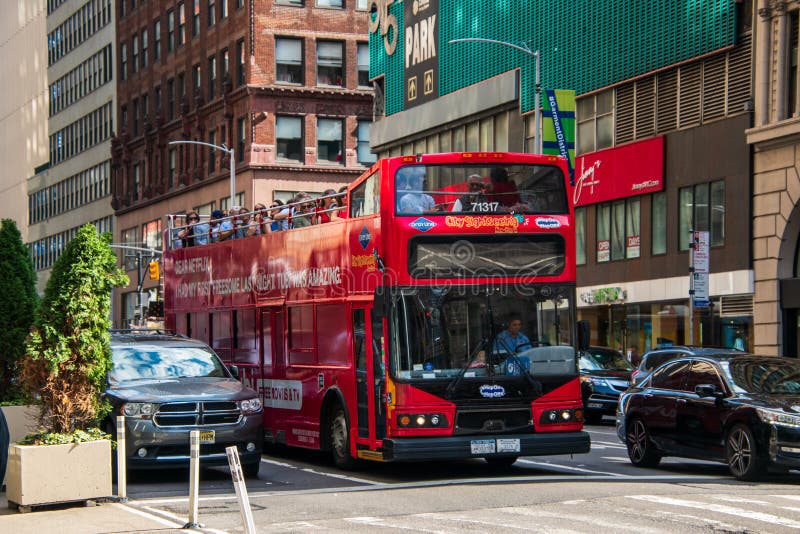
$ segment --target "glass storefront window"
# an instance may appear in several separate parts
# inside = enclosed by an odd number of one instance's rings
[[[666,239],[667,201],[665,192],[660,192],[652,195],[651,243],[653,255],[662,254],[666,254]]]
[[[626,237],[625,242],[626,252],[625,254],[626,258],[638,258],[640,255],[640,199],[636,198],[632,198],[627,200],[626,219]]]
[[[576,241],[576,265],[586,265],[586,208],[575,208],[575,215]]]

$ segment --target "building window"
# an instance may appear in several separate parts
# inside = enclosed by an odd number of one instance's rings
[[[358,85],[362,87],[370,87],[369,76],[369,69],[370,65],[369,56],[369,47],[368,43],[358,43],[357,47],[358,81]]]
[[[120,43],[120,75],[122,80],[127,80],[127,45],[124,43]]]
[[[167,12],[168,26],[168,52],[174,51],[175,47],[175,12],[171,10]]]
[[[576,252],[576,265],[586,265],[586,208],[575,208]]]
[[[652,194],[651,223],[651,249],[652,255],[665,254],[667,250],[666,245],[667,213],[667,199],[665,191]]]
[[[288,5],[300,7],[301,7],[305,4],[303,0],[275,0],[275,4]],[[236,0],[239,1],[243,1],[241,0]]]
[[[193,76],[192,81],[193,85],[193,89],[196,94],[201,92],[201,68],[199,64],[193,65],[192,76]]]
[[[343,129],[342,120],[338,119],[326,119],[318,118],[317,123],[317,161],[343,164],[343,156],[342,152],[343,142],[342,135]]]
[[[370,137],[371,121],[358,121],[357,138],[357,156],[359,163],[369,166],[377,161],[377,156],[370,151]]]
[[[343,64],[342,60],[343,44],[339,42],[321,41],[317,43],[317,85],[331,85],[342,86],[343,80]]]
[[[141,67],[146,68],[148,64],[148,29],[143,29],[141,33]]]
[[[578,153],[583,154],[609,147],[613,145],[614,118],[613,89],[581,99],[577,101],[578,136]]]
[[[138,136],[139,130],[139,115],[140,111],[138,99],[133,99],[132,104],[133,126],[133,135],[134,137]]]
[[[176,180],[177,150],[171,147],[168,154],[168,186],[171,190],[175,186]]]
[[[167,79],[167,119],[170,120],[174,119],[175,115],[175,87],[174,78]]]
[[[316,7],[324,7],[343,8],[343,0],[316,0]]]
[[[369,0],[356,0],[356,9],[359,10],[367,10],[369,6]]]
[[[137,201],[139,197],[141,182],[141,164],[136,162],[133,166],[133,181],[131,189],[132,196],[132,200]]]
[[[161,250],[162,242],[162,222],[160,218],[143,224],[142,227],[142,243],[144,247],[157,250]]]
[[[227,18],[228,14],[228,1],[230,0],[221,0],[220,3],[220,19],[222,19]]]
[[[276,119],[276,135],[277,157],[281,159],[303,162],[302,118],[298,117],[277,116]]]
[[[160,20],[156,20],[153,27],[154,43],[154,51],[153,49],[154,61],[160,60],[161,55],[161,37],[160,33],[161,29]]]
[[[221,67],[220,72],[221,79],[224,81],[229,79],[229,53],[227,48],[221,51],[220,56]]]
[[[640,198],[630,198],[615,201],[611,203],[601,204],[597,206],[597,262],[603,262],[621,260],[627,258],[638,258],[640,254]]]
[[[216,15],[215,0],[208,0],[208,27],[212,27],[216,21]]]
[[[631,259],[640,257],[641,252],[640,217],[640,207],[641,205],[640,198],[628,198],[625,203],[625,258]]]
[[[303,54],[302,40],[296,39],[276,38],[276,46],[275,50],[276,58],[276,81],[290,83],[303,84]]]
[[[246,120],[243,116],[237,119],[237,158],[239,162],[244,162],[244,155],[246,139]]]
[[[244,206],[244,192],[239,192],[235,194],[234,201],[234,206]],[[230,196],[226,196],[222,198],[221,197],[219,205],[221,210],[227,210],[230,205]],[[213,201],[211,204],[213,205]]]
[[[186,33],[185,29],[186,21],[185,6],[183,2],[178,4],[178,41],[177,43],[179,47],[185,44],[186,38]]]
[[[696,185],[679,189],[679,250],[689,250],[690,231],[708,231],[711,246],[719,246],[724,245],[725,206],[725,188],[723,180]]]
[[[137,35],[132,36],[132,55],[131,60],[132,72],[134,73],[138,72],[139,66],[139,39]]]
[[[208,170],[209,176],[215,172],[216,168],[216,149],[209,147],[208,150]],[[211,130],[208,135],[208,143],[212,145],[216,145],[216,130]]]
[[[195,37],[199,34],[200,26],[200,0],[193,0],[192,28],[192,36]]]
[[[245,50],[244,39],[237,41],[236,45],[237,67],[237,86],[241,86],[245,84]]]
[[[235,0],[235,7],[236,9],[240,9],[243,8],[244,4],[244,0]]]
[[[138,239],[138,229],[134,227],[132,228],[124,229],[121,233],[121,239],[124,245],[135,247],[140,246]],[[136,268],[136,256],[126,254],[124,261],[124,268],[127,272]]]
[[[208,58],[208,101],[214,99],[215,95],[215,88],[217,80],[216,61],[216,57],[212,56]]]

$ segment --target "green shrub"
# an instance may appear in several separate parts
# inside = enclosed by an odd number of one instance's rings
[[[111,235],[107,233],[99,237],[94,226],[87,224],[77,232],[55,264],[27,342],[27,357],[22,361],[20,378],[27,392],[40,400],[42,406],[41,423],[48,432],[66,434],[95,426],[111,409],[102,396],[106,383],[106,375],[111,366],[110,334],[110,296],[114,287],[128,284],[128,277],[117,266],[117,259],[110,247]]]

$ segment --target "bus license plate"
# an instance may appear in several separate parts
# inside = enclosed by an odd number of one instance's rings
[[[496,445],[495,440],[471,440],[471,453],[476,455],[487,454],[492,454],[496,453]]]
[[[520,439],[497,439],[497,453],[508,452],[520,452]]]
[[[200,431],[199,440],[200,444],[215,444],[215,432],[213,429],[208,431]]]

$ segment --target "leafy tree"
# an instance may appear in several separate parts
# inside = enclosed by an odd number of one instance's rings
[[[117,259],[109,246],[111,234],[98,235],[94,226],[88,224],[81,228],[55,263],[27,343],[27,358],[23,361],[21,378],[28,392],[40,396],[42,407],[42,422],[49,431],[60,433],[71,433],[78,429],[86,429],[106,415],[111,407],[100,397],[105,388],[106,375],[111,366],[110,337],[109,333],[111,292],[114,287],[128,284],[128,277],[117,266]]]
[[[0,348],[0,402],[11,402],[19,398],[21,391],[15,379],[18,363],[25,353],[25,341],[33,321],[38,298],[36,291],[36,275],[26,247],[23,243],[16,223],[11,219],[3,219],[0,225],[0,289]]]

